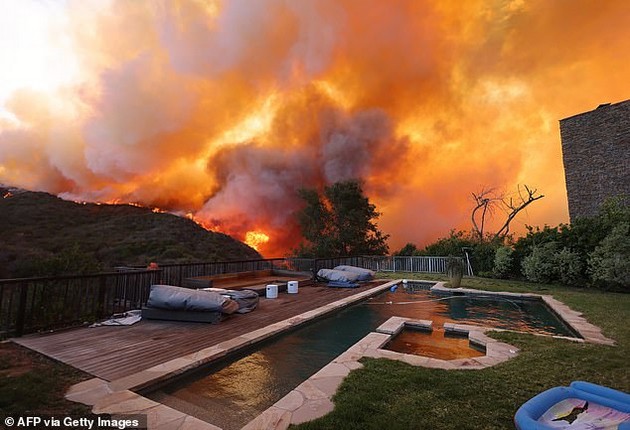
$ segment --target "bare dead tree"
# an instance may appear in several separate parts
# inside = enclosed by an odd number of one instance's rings
[[[507,213],[507,217],[503,225],[494,235],[494,239],[504,238],[509,234],[510,228],[510,224],[517,214],[523,210],[529,205],[535,201],[545,197],[541,194],[536,195],[538,189],[530,189],[525,183],[522,188],[518,185],[518,198],[516,201],[511,197],[508,199],[502,199],[502,204]],[[525,196],[524,190],[526,192]]]
[[[475,204],[471,214],[471,218],[473,226],[473,232],[481,243],[484,239],[486,220],[493,216],[496,208],[499,208],[506,213],[506,219],[499,230],[493,235],[492,240],[503,239],[509,234],[511,223],[518,213],[525,209],[529,205],[535,201],[545,197],[541,194],[537,194],[537,189],[531,189],[526,185],[520,186],[519,184],[517,193],[519,198],[508,197],[496,193],[496,189],[483,189],[478,193],[472,193]]]
[[[502,197],[495,195],[495,189],[487,189],[483,188],[479,193],[472,193],[472,195],[476,205],[473,209],[471,214],[471,218],[473,226],[473,232],[478,237],[479,241],[483,241],[486,218],[488,216],[492,216],[497,203],[501,201]]]

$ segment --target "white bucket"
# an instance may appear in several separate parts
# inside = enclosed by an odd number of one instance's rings
[[[298,292],[298,281],[289,281],[287,284],[287,292],[291,294],[297,294]]]
[[[266,298],[270,299],[275,298],[277,298],[278,294],[278,285],[274,284],[270,284],[266,286]]]

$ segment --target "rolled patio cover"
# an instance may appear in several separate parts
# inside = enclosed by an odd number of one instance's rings
[[[339,265],[334,268],[334,270],[348,271],[349,272],[357,273],[359,276],[357,280],[362,281],[372,280],[374,278],[375,272],[371,270],[359,267],[346,265]]]
[[[228,299],[217,293],[200,290],[193,290],[185,288],[167,285],[152,285],[147,303],[148,307],[168,310],[205,311],[223,311],[224,304]]]
[[[254,291],[250,290],[230,290],[218,288],[207,288],[202,291],[209,291],[214,292],[220,294],[224,296],[229,296],[231,300],[235,301],[239,307],[236,312],[241,314],[250,312],[256,308],[259,302],[259,298],[258,294]]]
[[[330,269],[320,269],[317,273],[318,278],[323,278],[329,281],[356,282],[359,278],[359,274],[354,272],[338,270]]]

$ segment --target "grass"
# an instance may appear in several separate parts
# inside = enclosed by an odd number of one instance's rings
[[[90,414],[91,407],[65,400],[64,394],[70,386],[90,377],[86,374],[70,367],[53,361],[39,354],[26,349],[10,342],[1,342],[0,347],[0,415],[63,415],[86,416]]]
[[[614,347],[586,344],[544,337],[513,333],[492,333],[493,337],[517,346],[522,351],[516,358],[494,367],[479,371],[448,371],[409,366],[403,363],[381,359],[363,359],[364,368],[352,372],[344,381],[334,398],[335,410],[323,418],[291,428],[303,430],[328,429],[508,429],[513,428],[513,416],[520,405],[536,394],[553,386],[566,385],[575,380],[586,380],[630,393],[630,326],[627,322],[630,318],[630,295],[548,285],[539,285],[522,282],[477,278],[465,278],[461,286],[496,291],[528,292],[550,294],[575,309],[581,311],[588,320],[602,328],[605,335],[616,340],[618,345]],[[395,273],[384,276],[391,278],[417,278],[444,281],[441,277]]]

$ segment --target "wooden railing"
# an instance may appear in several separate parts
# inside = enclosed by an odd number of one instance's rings
[[[284,269],[310,272],[314,259],[270,259],[215,262],[208,262],[160,265],[157,270],[148,270],[144,267],[127,266],[117,268],[117,272],[82,275],[11,279],[0,280],[0,339],[12,336],[20,336],[24,334],[75,326],[95,321],[111,315],[142,307],[147,301],[151,285],[156,284],[182,285],[183,280],[190,277],[273,269]]]
[[[377,271],[393,271],[445,273],[446,257],[390,257],[357,256],[323,259],[282,258],[218,262],[207,262],[159,265],[158,270],[148,270],[143,267],[117,267],[118,272],[81,275],[11,279],[0,280],[0,339],[30,333],[74,326],[92,322],[115,314],[142,307],[147,301],[151,285],[156,284],[182,285],[183,280],[191,277],[274,269],[283,269],[306,272],[311,272],[340,265],[353,265]]]
[[[44,277],[0,280],[0,338],[11,336],[20,336],[26,333],[72,326],[94,321],[109,315],[137,308],[147,301],[150,286],[159,281],[161,274],[159,270],[144,270],[122,273],[103,273],[87,275]]]

